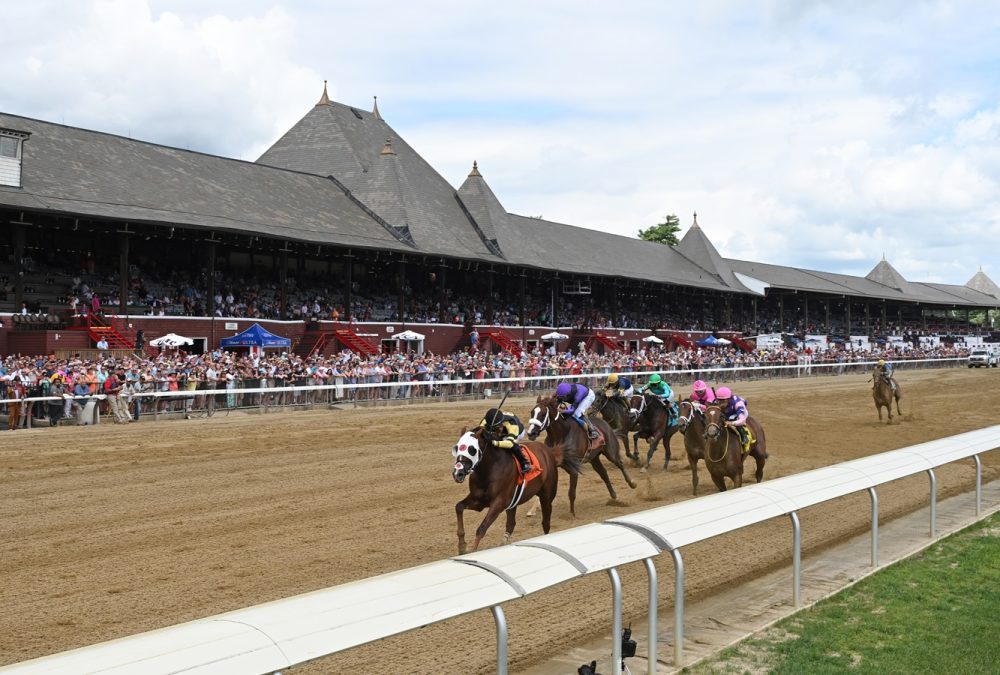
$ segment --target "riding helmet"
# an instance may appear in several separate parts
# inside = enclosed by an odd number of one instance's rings
[[[692,386],[692,390],[694,393],[703,392],[707,391],[707,386],[705,382],[701,380],[696,380]]]
[[[716,390],[716,397],[720,399],[728,399],[732,397],[732,393],[729,387],[721,387]]]
[[[662,380],[659,374],[655,373],[649,377],[648,384],[652,385],[661,383]]]
[[[569,395],[572,391],[572,385],[567,382],[563,382],[558,385],[555,392],[556,396],[561,398]]]
[[[619,380],[619,376],[617,374],[613,373],[608,376],[607,380],[607,384],[611,385],[613,384],[617,384]]]
[[[503,423],[503,415],[502,411],[496,408],[491,408],[485,413],[484,420],[488,428],[499,426]]]

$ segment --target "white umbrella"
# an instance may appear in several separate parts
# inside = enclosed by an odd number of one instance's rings
[[[663,340],[653,334],[642,339],[643,342],[650,343],[662,344]]]
[[[149,344],[155,347],[176,347],[182,345],[193,345],[193,339],[182,336],[173,333],[169,333],[165,335],[150,341]]]
[[[417,341],[426,339],[424,335],[411,330],[405,330],[405,331],[392,335],[392,339],[408,341]]]
[[[722,345],[732,344],[731,340],[729,340],[725,338],[717,338],[717,344],[724,344]]]
[[[540,340],[541,339],[545,341],[557,341],[569,339],[569,336],[558,332],[551,332],[541,336]]]

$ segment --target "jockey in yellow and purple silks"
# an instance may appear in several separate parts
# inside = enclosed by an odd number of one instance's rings
[[[515,458],[523,475],[531,472],[531,463],[525,455],[519,442],[524,431],[524,427],[520,420],[513,414],[504,412],[496,408],[490,408],[479,425],[488,431],[491,446],[509,451]]]
[[[570,415],[585,429],[591,439],[595,439],[599,436],[586,416],[587,411],[595,399],[595,392],[585,385],[575,383],[563,382],[556,387],[555,395],[560,404],[560,410],[563,414]]]
[[[749,438],[746,425],[746,421],[749,416],[745,399],[734,395],[728,387],[719,387],[715,393],[716,398],[715,404],[723,410],[723,414],[728,426],[734,427],[739,432],[742,448],[749,451]]]

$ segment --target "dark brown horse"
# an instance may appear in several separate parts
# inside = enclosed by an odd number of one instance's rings
[[[593,412],[600,414],[619,438],[626,449],[626,454],[630,456],[628,452],[629,446],[628,433],[635,430],[635,424],[629,414],[629,404],[623,397],[607,396],[602,390],[595,393],[595,400],[591,408]]]
[[[634,436],[634,453],[628,456],[642,466],[641,473],[647,471],[651,463],[651,459],[659,444],[662,440],[665,454],[664,467],[667,470],[671,455],[670,441],[674,434],[680,430],[676,422],[670,424],[670,413],[665,403],[657,396],[648,392],[641,394],[633,395],[630,400],[630,413],[636,421],[637,432]],[[638,452],[638,438],[646,438],[650,445],[644,465],[640,463]]]
[[[705,412],[705,445],[703,458],[713,480],[719,491],[727,490],[725,478],[729,477],[735,488],[741,487],[743,480],[744,458],[739,432],[727,422],[723,411],[718,405],[708,405]],[[754,456],[756,463],[755,479],[758,483],[762,481],[765,462],[768,456],[766,449],[766,441],[763,429],[754,418],[748,417],[746,423],[755,438],[748,453]]]
[[[679,408],[678,429],[683,434],[684,444],[692,475],[693,495],[697,495],[699,479],[697,471],[697,462],[704,458],[705,444],[705,427],[704,414],[702,408],[693,404],[688,400],[680,401]]]
[[[522,489],[518,490],[518,470],[515,459],[509,452],[492,447],[482,427],[471,431],[462,430],[462,435],[452,452],[456,460],[453,470],[453,479],[460,484],[469,475],[469,495],[455,504],[459,554],[467,553],[463,516],[466,508],[478,511],[489,509],[477,531],[472,550],[477,550],[488,529],[500,514],[506,509],[506,524],[504,543],[509,543],[516,524],[516,507],[537,495],[541,503],[543,532],[547,534],[550,528],[552,502],[556,495],[558,484],[557,467],[561,466],[574,477],[580,472],[581,466],[578,460],[561,445],[550,447],[538,442],[524,443],[537,458],[542,472],[525,483]]]
[[[898,414],[902,416],[900,407],[901,389],[899,383],[894,381],[891,377],[886,375],[883,369],[876,367],[873,376],[873,387],[872,392],[880,423],[882,420],[882,408],[885,407],[888,414],[888,423],[892,423],[893,416],[892,409],[893,399],[895,402]]]
[[[620,456],[618,438],[604,419],[592,419],[591,424],[604,436],[592,444],[585,430],[574,420],[560,412],[556,396],[543,398],[538,397],[527,426],[529,440],[535,440],[542,431],[547,431],[545,443],[551,447],[562,444],[566,446],[568,454],[574,454],[582,463],[590,463],[605,484],[613,501],[617,496],[607,472],[600,459],[602,454],[621,471],[628,485],[634,489],[637,485],[628,475]],[[575,499],[578,476],[570,471],[569,499],[571,513],[575,515]]]

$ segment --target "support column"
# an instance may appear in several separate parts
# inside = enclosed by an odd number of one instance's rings
[[[522,328],[526,326],[526,280],[527,276],[526,273],[522,271],[519,278],[519,321]]]
[[[779,294],[779,331],[783,333],[785,332],[784,313],[784,296]]]
[[[613,278],[611,286],[611,294],[610,301],[612,314],[611,321],[612,325],[616,327],[620,327],[619,320],[618,289],[618,280]]]
[[[22,304],[24,301],[24,267],[25,245],[25,225],[22,223],[15,223],[13,228],[14,260],[15,265],[14,270],[14,313],[20,313]]]
[[[889,333],[887,322],[887,305],[884,299],[883,301],[882,308],[882,331],[888,335]]]
[[[406,263],[405,258],[401,258],[398,262],[397,269],[397,309],[398,321],[405,324],[405,281]]]
[[[830,333],[832,329],[830,321],[830,310],[831,302],[828,298],[826,301],[825,323],[826,325],[825,332]]]
[[[866,333],[870,338],[872,335],[870,317],[870,303],[866,301],[865,306],[865,327]]]
[[[216,246],[214,239],[207,240],[206,253],[207,294],[206,305],[206,313],[210,316],[215,316],[215,297],[216,293],[215,278]]]
[[[559,310],[560,280],[557,274],[557,276],[553,278],[551,286],[551,316],[550,318],[551,324],[554,329],[558,328],[559,324],[558,320]]]
[[[488,324],[493,324],[494,320],[494,312],[495,308],[494,303],[495,271],[491,264],[488,273],[488,290],[486,312],[484,318]]]
[[[803,333],[804,335],[809,332],[808,322],[809,320],[809,301],[807,296],[803,296],[804,318],[804,326]]]
[[[279,300],[279,316],[283,319],[287,319],[289,315],[287,309],[287,280],[288,252],[287,245],[286,248],[281,249],[279,261],[279,287],[280,291]],[[307,318],[303,316],[303,321]]]
[[[848,340],[852,332],[851,305],[850,299],[845,297],[846,315],[847,334]]]
[[[345,283],[344,302],[344,314],[342,319],[347,322],[352,321],[353,289],[353,266],[354,256],[349,248],[344,258],[344,279]]]
[[[753,330],[756,334],[760,334],[760,327],[758,321],[758,301],[757,297],[752,298],[753,322]]]
[[[448,319],[446,290],[446,265],[442,259],[438,269],[438,298],[439,310],[438,319],[440,323],[446,323]]]
[[[129,232],[120,230],[119,235],[120,280],[119,295],[119,313],[122,317],[127,315],[129,283]]]

